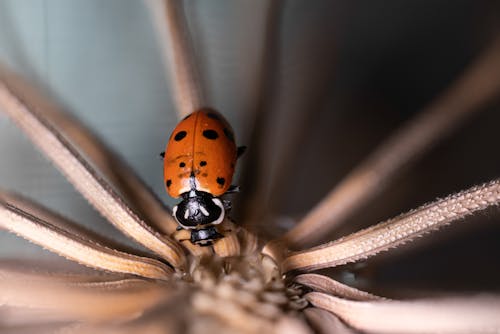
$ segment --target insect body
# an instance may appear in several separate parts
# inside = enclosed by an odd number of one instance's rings
[[[191,229],[191,243],[206,245],[223,236],[214,227],[224,220],[225,212],[230,208],[230,203],[220,198],[223,194],[236,188],[231,183],[237,158],[243,152],[244,148],[237,148],[235,143],[233,129],[220,113],[209,109],[204,109],[186,116],[173,131],[168,142],[164,156],[164,179],[168,194],[175,198],[181,197],[182,201],[173,208],[173,214],[182,229]]]

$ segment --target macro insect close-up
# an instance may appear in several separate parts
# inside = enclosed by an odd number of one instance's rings
[[[497,153],[500,142],[500,4],[496,1],[391,1],[364,3],[344,1],[182,1],[166,0],[120,1],[0,0],[0,333],[500,333],[500,211],[500,157]]]

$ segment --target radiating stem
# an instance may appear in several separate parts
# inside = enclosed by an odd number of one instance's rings
[[[293,278],[293,282],[301,284],[306,286],[318,292],[322,292],[342,298],[352,300],[359,300],[363,301],[370,300],[381,300],[385,298],[383,298],[355,288],[348,286],[326,276],[317,274],[303,274],[297,276]]]
[[[409,333],[448,333],[452,334],[463,333],[498,333],[500,329],[500,298],[496,296],[461,297],[441,299],[430,299],[403,301],[373,301],[369,302],[351,301],[316,292],[312,292],[305,296],[316,307],[330,311],[339,317],[351,326],[364,332],[377,333],[396,333],[400,334]]]
[[[121,198],[116,192],[90,165],[65,138],[32,107],[28,105],[19,97],[14,95],[5,83],[0,82],[0,107],[24,132],[30,139],[59,169],[72,184],[98,211],[119,229],[149,249],[161,256],[176,268],[183,268],[186,260],[182,249],[177,243],[166,236],[161,236],[143,221],[136,214]]]
[[[80,320],[95,321],[129,319],[139,315],[149,308],[168,298],[172,294],[167,285],[138,279],[124,279],[95,282],[73,282],[55,281],[50,277],[46,277],[34,274],[17,276],[11,273],[4,275],[0,270],[0,304],[6,306],[34,309],[40,312],[38,316],[43,319],[44,314],[53,320]]]
[[[65,137],[71,141],[113,185],[124,197],[128,204],[136,208],[142,216],[158,230],[165,234],[172,234],[177,226],[170,212],[125,161],[96,136],[83,124],[69,114],[64,112],[19,77],[0,66],[0,77],[16,96],[21,96],[28,103],[37,107],[37,111],[49,122],[59,129]]]
[[[500,180],[496,180],[447,197],[390,220],[360,231],[326,244],[300,252],[289,255],[282,264],[282,271],[287,272],[293,270],[315,270],[327,267],[333,267],[373,256],[378,253],[408,242],[423,234],[439,228],[452,222],[457,221],[475,212],[500,203]]]
[[[353,329],[348,327],[337,317],[333,314],[320,308],[312,307],[304,310],[304,313],[307,319],[311,324],[316,331],[321,334],[329,334],[333,333],[338,334],[353,334],[357,333]]]
[[[147,5],[151,12],[162,51],[165,65],[169,70],[171,86],[174,91],[174,96],[177,106],[177,111],[180,119],[181,118],[192,112],[208,106],[205,96],[192,42],[185,19],[183,2],[178,0],[145,0]]]
[[[293,228],[280,240],[293,249],[302,248],[306,245],[311,245],[335,229],[358,209],[377,195],[385,188],[403,166],[413,161],[425,150],[430,148],[437,140],[445,135],[482,107],[500,94],[500,38],[498,35],[488,49],[442,94],[431,104],[387,140],[366,160],[357,167]]]
[[[0,192],[0,228],[5,229],[37,244],[68,259],[93,268],[115,272],[132,274],[148,278],[159,279],[168,279],[172,273],[172,269],[157,260],[133,255],[115,250],[101,245],[83,235],[70,232],[72,223],[59,221],[63,226],[57,226],[35,216],[17,204],[15,198]],[[25,201],[21,206],[25,207],[29,204]],[[52,214],[47,212],[46,217]]]

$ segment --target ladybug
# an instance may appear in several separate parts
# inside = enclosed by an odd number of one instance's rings
[[[219,197],[224,194],[238,191],[238,187],[231,185],[237,158],[244,152],[245,147],[236,147],[233,130],[224,117],[219,113],[211,109],[203,109],[187,115],[176,127],[171,134],[165,151],[162,155],[164,159],[164,180],[167,192],[173,198],[182,198],[182,201],[173,208],[173,215],[180,226],[177,228],[191,230],[191,240],[192,244],[209,245],[215,240],[223,237],[214,226],[223,222],[226,213],[230,208],[230,202]]]

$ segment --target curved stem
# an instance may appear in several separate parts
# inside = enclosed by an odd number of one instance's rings
[[[182,1],[174,0],[145,0],[153,18],[162,50],[165,64],[169,71],[174,92],[174,96],[177,106],[177,111],[180,118],[200,109],[208,106],[203,88],[195,55],[184,14],[184,10]]]
[[[328,334],[332,333],[339,334],[355,334],[356,332],[351,328],[350,328],[337,317],[333,314],[325,310],[314,307],[304,309],[304,313],[307,319],[318,333],[323,334]]]
[[[471,115],[500,94],[500,36],[497,36],[490,46],[450,87],[429,106],[382,144],[371,156],[355,169],[292,229],[282,237],[281,241],[293,249],[302,248],[306,245],[311,245],[335,229],[343,222],[356,210],[372,199],[386,187],[402,167],[415,160],[424,150],[428,149],[440,138],[447,134]]]
[[[114,272],[132,274],[148,278],[159,279],[168,279],[172,273],[172,269],[157,260],[137,256],[122,252],[103,246],[81,234],[77,234],[70,232],[72,224],[59,218],[59,227],[36,216],[25,210],[29,202],[18,203],[15,198],[4,193],[0,192],[0,228],[5,229],[39,245],[66,258],[90,267]],[[54,216],[49,211],[44,216]]]
[[[358,300],[362,301],[373,300],[380,300],[384,299],[384,298],[369,293],[349,286],[341,283],[326,276],[317,274],[303,274],[297,276],[293,278],[293,282],[301,284],[306,286],[318,292],[322,292],[342,298],[352,300]]]
[[[124,319],[129,319],[139,315],[149,308],[154,306],[171,296],[172,288],[166,285],[133,278],[94,282],[54,281],[52,277],[48,276],[33,274],[28,275],[24,274],[20,275],[13,273],[6,275],[0,269],[0,302],[3,306],[28,308],[38,312],[33,313],[41,323],[46,316],[53,321],[83,320],[98,321]]]
[[[21,128],[26,135],[56,166],[82,195],[109,221],[126,234],[147,248],[160,255],[176,268],[182,269],[185,263],[185,256],[181,246],[167,236],[160,235],[144,222],[123,200],[120,196],[55,128],[34,109],[13,93],[9,87],[4,82],[0,82],[0,105],[5,113]]]
[[[405,301],[379,301],[363,302],[346,300],[313,291],[305,296],[314,306],[331,312],[353,327],[364,332],[387,333],[454,333],[497,333],[500,329],[500,299],[496,296],[485,296],[438,299],[429,299]]]
[[[490,182],[447,197],[390,220],[352,234],[329,243],[300,252],[291,254],[282,262],[282,271],[287,272],[293,270],[315,270],[328,267],[333,267],[373,256],[380,252],[393,248],[410,241],[417,237],[455,221],[459,220],[475,212],[500,203],[500,178]]]
[[[124,160],[81,122],[59,108],[18,76],[4,68],[0,65],[0,77],[17,97],[21,96],[28,103],[35,106],[42,117],[59,129],[85,156],[112,184],[124,197],[128,204],[133,206],[153,227],[165,234],[172,234],[178,225],[174,220],[169,209],[163,204]]]

